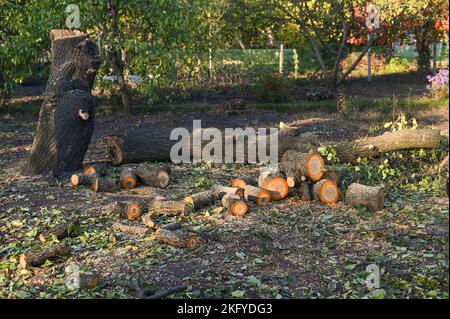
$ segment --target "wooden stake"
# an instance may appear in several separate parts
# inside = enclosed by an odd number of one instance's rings
[[[383,209],[384,205],[385,197],[385,193],[383,187],[374,187],[353,183],[348,187],[345,200],[346,204],[354,206],[363,205],[368,207],[372,211],[378,211]]]

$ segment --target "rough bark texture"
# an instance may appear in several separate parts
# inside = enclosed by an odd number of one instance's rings
[[[181,232],[176,232],[162,228],[159,228],[152,236],[158,241],[175,247],[182,248],[186,248],[193,249],[199,245],[199,241],[197,237],[193,235],[187,233]]]
[[[22,167],[22,175],[36,175],[52,172],[55,176],[64,172],[72,172],[81,168],[83,159],[90,142],[94,127],[94,119],[96,100],[92,95],[91,91],[96,73],[101,61],[95,44],[87,39],[87,35],[81,35],[77,32],[55,30],[51,31],[52,44],[52,62],[51,71],[39,116],[39,120],[35,136],[29,157]]]
[[[170,153],[173,146],[180,142],[177,140],[170,140],[171,129],[136,128],[123,133],[110,135],[104,138],[104,141],[109,148],[110,158],[114,165],[120,165],[128,163],[137,163],[149,161],[171,161]],[[303,152],[310,151],[312,147],[319,145],[313,134],[306,133],[299,136],[294,136],[279,134],[278,145],[278,156],[280,156],[286,151],[290,149],[295,149]],[[247,152],[248,146],[246,142],[244,150],[244,161],[248,163]],[[189,139],[184,145],[192,151],[192,139]],[[270,139],[267,137],[266,146],[267,153],[270,148]],[[225,138],[222,131],[222,140],[224,146],[226,140],[230,141],[231,137]],[[209,141],[202,141],[202,148],[209,143]],[[258,152],[258,145],[257,140],[249,143],[256,143],[255,148]],[[222,148],[222,160],[224,160],[225,152]],[[236,152],[234,152],[233,159],[236,160]],[[233,145],[236,145],[234,140]]]
[[[140,164],[136,170],[136,174],[139,179],[149,186],[161,188],[165,188],[169,185],[170,179],[170,170],[167,166],[163,166],[156,168],[152,168],[144,164]]]
[[[71,254],[71,249],[69,245],[65,243],[60,243],[39,249],[35,249],[31,251],[21,255],[19,263],[22,269],[26,269],[30,267],[36,267],[44,264],[46,260],[54,260],[60,257],[67,256]]]
[[[215,201],[217,197],[216,196],[212,190],[209,190],[201,192],[194,194],[193,194],[184,198],[185,203],[187,204],[190,210],[197,210],[212,205]]]
[[[392,151],[417,148],[431,149],[440,147],[440,131],[436,129],[409,129],[388,133],[375,137],[357,140],[353,142],[341,142],[335,146],[336,154],[337,158],[342,162],[352,162],[356,161],[358,157],[365,158],[369,158]]]
[[[128,225],[116,222],[112,225],[113,229],[114,229],[119,231],[125,234],[139,235],[143,235],[148,233],[149,229],[146,227],[140,226]]]
[[[59,224],[44,232],[39,235],[38,239],[43,242],[47,242],[49,240],[54,236],[59,240],[61,240],[72,235],[76,233],[76,229],[80,224],[79,220],[78,219],[74,219],[74,220],[67,222],[66,222]]]
[[[171,200],[166,200],[160,197],[156,197],[145,203],[146,207],[140,209],[144,211],[147,211],[153,215],[159,216],[157,215],[173,216],[181,214],[185,214],[189,209],[189,207],[184,200],[175,201]]]
[[[362,205],[368,207],[372,212],[378,211],[383,209],[384,205],[385,197],[385,193],[383,187],[376,187],[366,186],[361,184],[353,183],[347,189],[345,201],[347,205],[356,206]]]
[[[111,178],[102,177],[96,174],[95,174],[93,178],[92,189],[96,192],[113,192],[117,191],[118,187],[115,179]]]
[[[311,184],[307,181],[303,181],[298,188],[298,192],[300,196],[301,199],[305,201],[310,201],[312,198]]]

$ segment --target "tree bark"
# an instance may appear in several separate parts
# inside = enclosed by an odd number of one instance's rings
[[[96,45],[85,36],[75,32],[61,30],[52,30],[50,34],[52,42],[52,67],[39,116],[39,120],[35,136],[29,157],[22,167],[22,175],[37,175],[51,172],[55,175],[80,169],[93,132],[96,100],[91,93],[94,79],[101,62],[98,53]]]
[[[35,267],[39,266],[43,264],[48,260],[54,260],[58,258],[67,256],[71,254],[71,249],[69,245],[65,243],[61,243],[45,247],[41,249],[35,249],[27,253],[21,255],[19,263],[22,269],[28,269],[31,265],[31,267]]]
[[[173,146],[180,142],[175,140],[170,140],[171,129],[138,128],[129,130],[126,132],[113,134],[105,137],[104,141],[108,148],[111,161],[114,165],[121,165],[129,163],[137,163],[149,161],[171,161],[170,153]],[[279,159],[286,151],[293,149],[302,152],[308,152],[313,148],[320,145],[316,137],[310,133],[306,133],[296,136],[282,134],[281,129],[278,136],[278,155]],[[192,151],[192,132],[191,139],[185,143],[186,149],[188,148]],[[270,150],[270,137],[266,141],[266,150]],[[230,139],[224,137],[224,132],[222,132],[222,145],[225,145],[225,141]],[[255,148],[258,152],[258,141],[248,142],[255,143]],[[209,141],[202,141],[202,148],[209,143]],[[246,145],[244,153],[248,152],[247,151],[250,145]],[[236,158],[236,149],[234,146],[234,151],[233,158]],[[245,162],[249,162],[246,154],[245,154]],[[222,159],[224,159],[225,153],[223,150]]]
[[[440,147],[440,131],[435,129],[409,129],[388,133],[375,137],[357,140],[352,142],[344,142],[338,143],[335,147],[337,157],[342,163],[355,162],[358,157],[365,158],[369,158],[386,153],[399,150],[418,148],[432,149]]]
[[[320,200],[325,203],[329,205],[331,205],[335,204],[339,201],[340,193],[338,186],[331,180],[324,179],[320,181],[313,185],[312,194],[314,199],[316,200]]]
[[[385,193],[382,187],[372,187],[359,184],[353,183],[347,189],[345,201],[347,205],[357,206],[360,205],[367,206],[372,212],[378,211],[383,209],[384,205],[385,197]]]

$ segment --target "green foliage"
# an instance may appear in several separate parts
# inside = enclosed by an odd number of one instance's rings
[[[274,72],[263,75],[260,81],[256,84],[255,89],[255,93],[256,99],[260,101],[273,102],[287,102],[290,98],[292,89],[291,82],[278,72]]]
[[[397,57],[395,57],[390,60],[388,65],[386,66],[385,71],[392,73],[399,73],[407,71],[409,68],[409,62],[407,58]]]

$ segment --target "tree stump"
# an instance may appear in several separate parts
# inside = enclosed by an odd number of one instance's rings
[[[94,127],[94,117],[97,100],[91,93],[94,80],[101,61],[95,44],[88,39],[87,35],[82,35],[75,31],[57,30],[52,30],[50,34],[52,46],[52,62],[51,71],[44,96],[44,101],[40,111],[38,124],[30,155],[20,171],[25,175],[37,175],[51,172],[55,175],[59,175],[63,172],[71,172],[82,168],[82,162],[90,142]]]
[[[372,212],[378,211],[383,209],[384,205],[385,197],[385,193],[383,187],[374,187],[353,183],[347,189],[345,201],[347,205],[357,206],[360,205],[367,206]]]
[[[313,198],[317,200],[320,200],[325,203],[329,205],[331,205],[336,204],[339,200],[340,192],[338,187],[335,183],[335,182],[331,180],[324,179],[314,184],[313,189]]]

